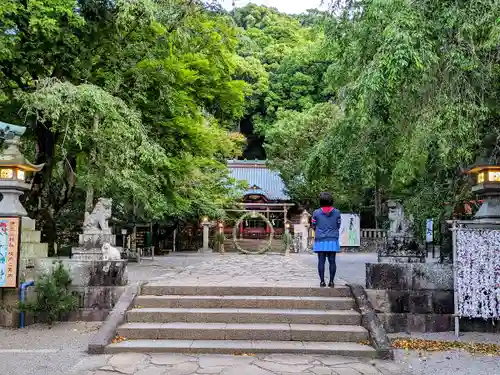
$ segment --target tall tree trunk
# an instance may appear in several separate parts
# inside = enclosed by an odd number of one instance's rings
[[[374,202],[375,212],[375,229],[379,229],[380,225],[379,223],[381,215],[381,197],[380,176],[378,170],[376,173],[375,180]]]
[[[55,146],[58,135],[50,130],[50,124],[39,125],[39,124],[35,126],[34,130],[37,141],[37,151],[36,164],[45,164],[44,168],[39,172],[34,175],[32,188],[27,198],[27,207],[32,216],[33,216],[42,232],[42,242],[48,243],[49,247],[49,255],[53,255],[55,247],[54,245],[57,239],[57,230],[54,215],[54,201],[50,190],[50,186],[54,165]]]
[[[93,186],[89,184],[87,187],[86,191],[85,210],[86,212],[91,213],[93,209],[94,203],[94,190]]]
[[[87,186],[86,192],[85,211],[89,213],[91,213],[94,205],[94,188],[93,186],[90,182]],[[90,163],[91,169],[95,159],[97,151],[97,148],[98,147],[94,146],[90,153]],[[99,118],[97,115],[94,117],[93,126],[93,132],[96,133],[98,132],[99,122]]]

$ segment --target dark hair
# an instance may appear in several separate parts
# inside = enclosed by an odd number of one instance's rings
[[[320,195],[319,199],[320,207],[329,207],[333,206],[333,197],[330,193],[326,192],[322,192]]]

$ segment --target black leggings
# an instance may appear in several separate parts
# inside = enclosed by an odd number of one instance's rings
[[[329,263],[330,281],[333,282],[335,277],[336,271],[336,252],[318,252],[318,270],[320,278],[320,281],[324,282],[325,272],[325,265],[327,258]]]

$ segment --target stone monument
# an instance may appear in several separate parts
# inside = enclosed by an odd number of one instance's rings
[[[85,212],[83,227],[83,233],[79,235],[79,246],[72,249],[72,261],[78,262],[78,267],[89,271],[84,271],[83,285],[102,286],[102,285],[113,286],[127,285],[127,261],[119,259],[114,255],[110,258],[110,250],[113,254],[121,252],[113,246],[116,244],[116,236],[112,234],[108,221],[111,217],[112,200],[108,198],[99,198],[91,214]],[[87,277],[90,284],[86,284]]]
[[[107,198],[99,198],[91,213],[85,213],[83,225],[83,233],[79,235],[79,246],[72,248],[72,259],[47,260],[44,265],[47,271],[57,262],[61,262],[69,270],[72,280],[72,288],[80,297],[80,309],[76,318],[83,320],[104,320],[117,302],[128,282],[127,261],[119,258],[120,251],[114,247],[116,238],[109,226],[108,221],[111,217],[112,200]]]
[[[298,237],[299,245],[298,252],[303,252],[307,251],[309,234],[310,225],[310,221],[311,215],[305,209],[300,216],[300,220],[299,224],[294,224],[294,236]]]
[[[210,228],[212,225],[206,216],[202,219],[203,235],[203,239],[202,248],[199,249],[198,252],[203,253],[212,253],[213,251],[214,250],[209,247],[209,232]]]

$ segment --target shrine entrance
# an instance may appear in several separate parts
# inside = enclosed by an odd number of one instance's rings
[[[260,254],[268,252],[285,252],[287,246],[291,246],[290,241],[292,226],[288,218],[288,209],[294,204],[286,203],[270,203],[242,202],[239,208],[227,210],[228,216],[235,218],[225,223],[223,230],[226,239],[225,246],[226,251],[237,251],[249,254]]]
[[[257,254],[264,253],[271,250],[274,238],[274,228],[270,220],[264,215],[255,211],[245,212],[234,225],[232,237],[233,243],[238,251],[248,254]],[[244,221],[250,221],[245,237],[244,229],[240,231],[241,228]],[[265,231],[263,234],[259,228],[265,227]]]

